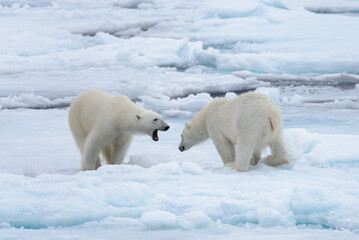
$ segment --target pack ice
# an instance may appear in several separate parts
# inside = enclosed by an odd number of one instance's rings
[[[356,1],[262,0],[245,1],[173,0],[75,1],[41,0],[0,1],[0,239],[170,239],[359,239],[359,30],[359,5]],[[225,168],[212,142],[207,141],[188,152],[178,152],[180,135],[185,123],[190,121],[195,114],[216,97],[232,98],[249,90],[268,94],[279,106],[283,116],[285,141],[291,161],[289,165],[270,167],[264,163],[264,159],[244,173]],[[100,89],[116,95],[125,95],[140,106],[160,113],[171,127],[169,131],[160,133],[160,142],[154,142],[146,136],[135,137],[123,165],[104,165],[96,171],[80,171],[80,155],[72,138],[67,122],[69,105],[79,93],[88,88]],[[263,158],[271,152],[267,148],[262,154]]]

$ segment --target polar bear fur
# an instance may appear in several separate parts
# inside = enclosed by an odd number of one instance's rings
[[[99,90],[86,90],[77,97],[71,104],[69,111],[69,123],[73,136],[82,156],[81,166],[82,170],[94,170],[101,166],[101,161],[99,155],[100,151],[108,164],[121,164],[127,152],[134,134],[146,134],[151,136],[154,141],[158,140],[157,130],[165,131],[169,128],[168,124],[163,120],[159,114],[142,108],[133,103],[127,96],[115,96]]]
[[[249,164],[256,165],[261,158],[261,152],[267,146],[271,147],[272,155],[268,156],[266,160],[267,164],[271,165],[275,165],[289,162],[283,138],[282,119],[279,107],[274,101],[265,95],[260,93],[245,93],[233,99],[217,98],[210,103],[197,113],[190,123],[186,123],[185,127],[182,133],[182,139],[179,148],[182,151],[188,150],[193,146],[209,138],[212,140],[224,164],[239,171],[248,171]]]

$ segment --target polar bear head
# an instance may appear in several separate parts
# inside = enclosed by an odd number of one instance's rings
[[[181,139],[182,137],[179,147],[179,149],[182,153],[182,151],[186,151],[188,150],[193,146],[202,141],[202,137],[196,129],[195,127],[192,127],[190,123],[185,123],[185,126],[181,135]]]
[[[159,139],[158,134],[158,130],[162,131],[166,131],[170,128],[168,124],[164,121],[160,115],[152,111],[146,111],[148,110],[136,115],[135,117],[137,125],[137,129],[141,132],[145,134],[150,135],[154,141],[158,141]]]

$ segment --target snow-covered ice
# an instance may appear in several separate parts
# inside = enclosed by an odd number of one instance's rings
[[[312,1],[278,0],[231,1],[187,0],[118,0],[98,1],[2,0],[0,7],[0,239],[170,239],[359,239],[359,3],[349,0]],[[274,167],[267,166],[262,159],[257,166],[251,166],[248,172],[240,173],[224,167],[212,143],[208,141],[182,154],[178,149],[182,128],[201,108],[218,96],[232,97],[247,91],[257,91],[268,95],[278,103],[283,115],[285,140],[291,161],[289,165]],[[80,172],[80,158],[67,123],[68,107],[76,95],[87,88],[97,88],[116,94],[125,94],[139,105],[162,114],[171,127],[169,131],[160,133],[160,142],[154,142],[147,136],[136,136],[125,159],[125,164],[117,166],[104,165],[96,171]],[[271,152],[267,148],[263,153],[263,158]]]
[[[146,136],[135,138],[127,158],[128,164],[117,166],[103,166],[97,171],[79,172],[80,157],[71,138],[66,121],[68,109],[34,110],[19,109],[17,110],[3,110],[1,122],[2,146],[6,146],[6,150],[1,152],[1,188],[0,211],[1,232],[4,236],[13,237],[19,234],[32,234],[38,238],[41,231],[45,234],[39,238],[45,240],[47,235],[55,231],[60,239],[73,238],[87,239],[86,231],[93,228],[112,231],[109,238],[118,231],[142,238],[146,231],[163,231],[163,239],[172,234],[194,231],[193,236],[230,236],[235,237],[257,229],[265,235],[276,228],[276,234],[285,235],[291,229],[299,234],[301,230],[312,231],[313,237],[320,231],[323,237],[332,234],[338,234],[342,239],[355,239],[359,225],[358,171],[359,135],[312,133],[303,128],[299,129],[291,128],[285,130],[285,137],[290,156],[293,161],[289,166],[270,167],[261,162],[258,166],[253,167],[246,173],[239,173],[223,167],[220,158],[209,141],[184,153],[178,151],[179,136],[186,118],[170,118],[165,120],[171,125],[171,130],[160,135],[160,142],[156,143]],[[13,128],[7,127],[5,120],[12,122]],[[23,126],[15,131],[14,126]]]

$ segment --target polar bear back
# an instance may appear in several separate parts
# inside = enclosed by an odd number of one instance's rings
[[[88,133],[95,126],[106,125],[111,122],[111,123],[121,121],[121,124],[127,123],[130,124],[134,122],[134,116],[139,113],[143,111],[140,107],[133,103],[128,97],[124,96],[115,96],[111,94],[98,90],[94,89],[90,89],[83,92],[72,102],[70,110],[70,117],[69,121],[78,121],[84,131]],[[127,128],[129,129],[132,127],[128,126]]]
[[[277,105],[272,99],[265,95],[260,93],[245,93],[233,99],[218,98],[211,102],[206,110],[208,114],[207,121],[207,128],[209,132],[213,129],[218,129],[233,142],[236,142],[237,136],[250,136],[256,133],[260,137],[270,137],[279,134],[282,128],[282,120],[279,107]]]

